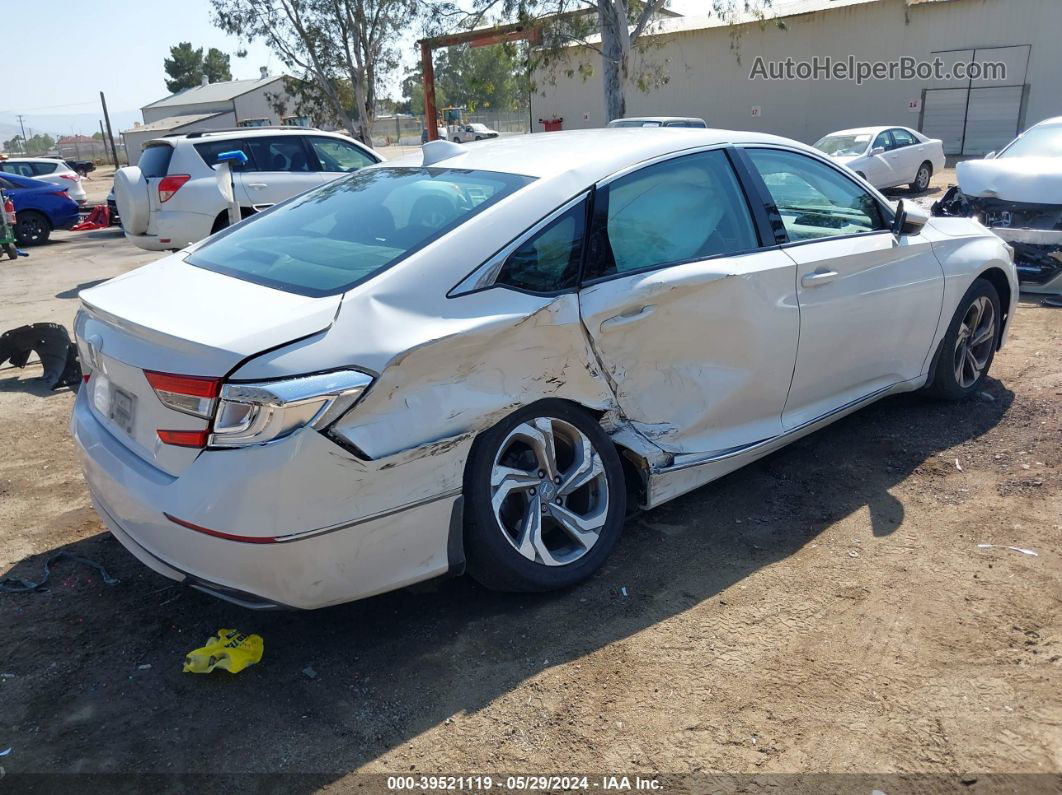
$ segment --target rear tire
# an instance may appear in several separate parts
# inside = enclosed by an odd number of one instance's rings
[[[615,447],[593,416],[578,407],[560,400],[543,400],[520,410],[481,435],[474,443],[465,475],[465,549],[469,573],[480,583],[495,590],[534,592],[565,588],[588,578],[601,567],[619,537],[625,517],[626,496],[622,466]]]
[[[52,229],[52,225],[46,216],[36,211],[26,210],[17,213],[16,218],[15,234],[16,240],[21,246],[38,245],[43,244],[49,239]]]
[[[910,184],[910,188],[912,192],[921,193],[928,190],[933,171],[931,163],[927,161],[921,164],[916,174],[915,181]]]
[[[965,399],[980,389],[990,369],[999,342],[1001,313],[1000,300],[995,287],[986,279],[977,279],[962,298],[937,354],[931,379],[924,391],[932,397],[948,400]]]

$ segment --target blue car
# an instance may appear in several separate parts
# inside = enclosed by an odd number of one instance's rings
[[[53,229],[68,229],[79,221],[79,209],[77,203],[67,195],[66,191],[53,184],[4,172],[0,177],[0,188],[12,199],[16,212],[17,221],[15,234],[18,244],[23,246],[39,244],[47,241]]]

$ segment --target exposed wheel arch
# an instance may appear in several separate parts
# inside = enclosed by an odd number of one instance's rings
[[[1012,298],[1012,291],[1010,283],[1004,271],[997,267],[990,267],[978,275],[978,278],[987,280],[995,287],[1000,301],[1001,314],[999,339],[997,341],[997,350],[1000,345],[1005,330],[1009,321],[1009,309]]]

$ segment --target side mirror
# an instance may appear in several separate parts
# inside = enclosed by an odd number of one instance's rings
[[[872,148],[869,153],[870,156],[877,156],[881,155],[885,153],[885,148],[880,146]]]
[[[896,236],[915,234],[921,231],[930,218],[920,206],[912,204],[909,208],[905,207],[904,203],[901,199],[897,204],[896,213],[891,230]]]
[[[995,159],[996,155],[996,151],[994,151],[987,153],[984,157],[984,159],[988,160]]]

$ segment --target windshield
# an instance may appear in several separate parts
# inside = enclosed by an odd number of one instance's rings
[[[824,137],[814,144],[815,148],[831,156],[851,156],[865,154],[871,139],[871,134],[853,134],[849,135],[832,135]]]
[[[658,127],[662,126],[661,121],[645,120],[619,120],[608,123],[610,127]]]
[[[1062,157],[1062,126],[1053,126],[1055,125],[1029,129],[1023,136],[1013,141],[998,157]]]
[[[219,234],[185,258],[192,265],[283,290],[310,296],[328,295],[344,291],[368,279],[461,224],[479,212],[532,181],[531,177],[495,172],[434,168],[384,168],[364,170],[300,195],[248,223]]]
[[[479,131],[487,131],[487,127],[483,124],[479,123],[474,123],[469,126],[474,130]]]

